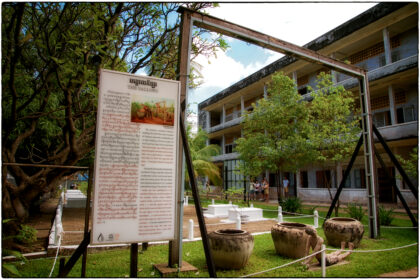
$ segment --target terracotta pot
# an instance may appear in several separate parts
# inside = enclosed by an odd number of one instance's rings
[[[273,241],[277,254],[291,258],[300,258],[308,255],[309,251],[309,235],[305,231],[305,229],[310,226],[303,224],[299,223],[285,222],[274,224],[271,230],[271,233]]]
[[[329,245],[337,247],[340,247],[342,241],[348,242],[352,242],[356,249],[359,245],[364,233],[364,226],[357,220],[352,218],[340,217],[334,217],[326,220],[323,226],[324,232],[327,239]]]
[[[254,239],[252,235],[248,232],[243,230],[229,229],[224,229],[220,230],[217,230],[209,234],[209,238],[210,248],[215,266],[219,268],[228,269],[238,269],[242,268],[246,265],[253,250],[254,246]]]

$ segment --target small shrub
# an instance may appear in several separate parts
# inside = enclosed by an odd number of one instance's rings
[[[387,210],[382,206],[380,205],[378,209],[380,225],[387,226],[389,226],[392,222],[394,218],[393,216],[394,214],[394,209],[392,208],[388,210]]]
[[[21,228],[18,235],[16,237],[17,240],[25,244],[30,244],[36,241],[37,239],[37,230],[34,228],[30,226],[26,225],[21,225]]]
[[[366,212],[367,211],[363,209],[362,206],[356,203],[351,203],[347,205],[347,210],[346,210],[350,217],[359,220],[357,221],[361,221],[364,216]]]
[[[294,213],[299,213],[302,207],[302,203],[299,197],[289,197],[281,203],[281,205],[284,211]]]

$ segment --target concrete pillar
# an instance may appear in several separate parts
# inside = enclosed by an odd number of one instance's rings
[[[389,33],[387,29],[388,28],[384,28],[382,33],[383,33],[384,50],[385,56],[385,61],[387,65],[391,63],[392,63],[391,49],[391,45],[390,40]]]
[[[225,154],[225,136],[223,133],[222,138],[222,144],[221,142],[222,153],[220,154]]]
[[[342,166],[341,162],[338,162],[336,166],[336,175],[337,173],[336,177],[337,181],[336,179],[336,188],[338,188],[343,178],[342,170]]]
[[[354,169],[352,170],[351,170],[349,175],[350,177],[350,182],[351,188],[357,188],[356,183],[356,181]]]
[[[391,125],[393,125],[397,124],[396,113],[396,111],[394,99],[394,93],[392,85],[389,85],[388,88],[388,94],[390,107]]]
[[[331,75],[333,84],[336,84],[337,82],[337,72],[331,69]],[[331,58],[335,58],[335,54],[334,53],[330,55]]]
[[[301,188],[301,174],[299,169],[296,173],[296,188]],[[298,196],[296,193],[296,197]]]
[[[245,109],[245,107],[244,102],[245,104],[244,100],[244,96],[241,96],[241,117],[243,113],[242,113]]]
[[[222,110],[222,116],[221,123],[225,123],[225,119],[226,115],[225,105],[223,105]]]
[[[297,73],[295,70],[292,74],[292,78],[295,82],[297,87],[297,82],[298,76],[297,78]]]
[[[206,111],[206,122],[205,127],[206,129],[210,129],[211,125],[211,113],[210,111]]]

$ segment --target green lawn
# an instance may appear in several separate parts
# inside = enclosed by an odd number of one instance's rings
[[[391,251],[370,253],[354,253],[348,257],[349,263],[342,265],[327,268],[327,277],[373,277],[383,273],[408,269],[418,266],[418,246]],[[276,255],[270,234],[255,236],[255,247],[248,264],[243,270],[217,270],[217,277],[237,277],[273,268],[292,261],[291,259]],[[130,249],[123,250],[114,250],[88,254],[86,277],[129,277],[129,261]],[[371,250],[391,248],[416,243],[418,235],[416,230],[410,229],[399,229],[383,228],[379,239],[373,240],[368,238],[369,234],[367,228],[360,246],[357,250]],[[150,246],[147,251],[138,255],[139,278],[160,277],[159,273],[153,269],[153,264],[166,263],[168,254],[168,245],[163,245]],[[199,272],[180,273],[178,277],[209,277],[206,267],[205,257],[201,241],[183,244],[183,259],[198,268]],[[23,277],[48,277],[50,271],[53,264],[54,258],[46,259],[30,260],[25,264],[16,264]],[[295,264],[287,267],[262,274],[253,277],[321,277],[321,271],[307,271],[301,264]],[[80,277],[81,265],[80,259],[69,275],[69,277]],[[58,275],[58,261],[55,270],[51,276],[55,277]],[[325,239],[323,229],[318,229],[318,234]],[[400,220],[396,220],[396,224],[400,224]]]

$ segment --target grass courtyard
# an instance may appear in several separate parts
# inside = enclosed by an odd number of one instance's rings
[[[360,247],[347,258],[344,264],[327,267],[326,277],[374,277],[384,273],[409,269],[418,266],[418,245],[395,250],[376,252],[363,252],[369,250],[377,250],[393,248],[418,243],[418,234],[416,229],[393,228],[382,227],[380,238],[370,240],[368,227],[365,225],[365,233]],[[270,234],[254,235],[255,244],[253,252],[246,267],[239,270],[217,270],[217,277],[239,277],[273,268],[294,261],[291,259],[276,255],[273,242]],[[130,264],[130,249],[116,249],[88,254],[86,277],[128,277]],[[153,268],[153,264],[167,263],[168,254],[168,245],[150,245],[147,251],[138,254],[138,277],[147,278],[160,277],[160,273]],[[179,273],[178,277],[192,278],[203,277],[209,277],[207,270],[205,257],[201,241],[183,243],[183,260],[191,264],[197,268],[199,272]],[[15,263],[23,277],[48,277],[54,262],[54,258],[29,260],[25,263]],[[302,277],[306,278],[315,277],[321,277],[321,269],[308,270],[298,263],[290,266],[253,276],[254,277]],[[401,227],[408,227],[412,226],[410,221],[403,216],[394,218],[392,226]],[[303,223],[313,225],[313,218],[303,218],[297,219],[293,216],[284,215],[284,220]],[[79,260],[68,277],[80,277],[81,267],[81,260]],[[278,207],[253,202],[255,207],[260,207],[270,210],[274,210]],[[277,217],[276,211],[264,211],[264,218]],[[304,207],[302,213],[307,214],[313,213],[313,207]],[[322,228],[318,228],[318,235],[326,239]],[[327,213],[321,207],[318,211],[321,217]],[[52,276],[58,276],[58,261]],[[365,216],[361,223],[368,224]],[[208,204],[204,200],[203,207]],[[321,218],[319,224],[323,224]]]

